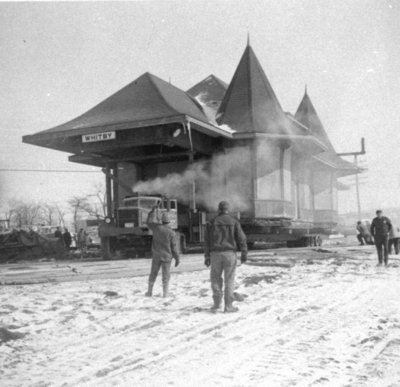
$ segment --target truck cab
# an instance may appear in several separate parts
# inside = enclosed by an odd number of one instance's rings
[[[174,230],[178,230],[178,215],[177,200],[156,196],[145,196],[135,195],[124,198],[122,205],[115,212],[115,218],[105,218],[103,223],[99,226],[99,234],[101,238],[101,243],[103,256],[107,259],[111,258],[118,251],[122,251],[137,250],[141,255],[145,251],[149,251],[151,246],[152,234],[151,230],[147,227],[147,219],[151,210],[156,206],[156,218],[160,222],[162,212],[168,212],[170,220],[169,226]]]
[[[148,215],[153,208],[157,205],[156,215],[159,220],[161,213],[168,211],[170,218],[170,226],[173,230],[178,228],[177,204],[177,200],[163,198],[154,196],[138,196],[136,197],[128,197],[123,200],[123,206],[119,207],[117,211],[118,227],[121,228],[147,228],[147,219]]]

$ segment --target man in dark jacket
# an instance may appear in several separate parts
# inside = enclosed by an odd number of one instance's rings
[[[233,307],[233,298],[236,266],[237,260],[236,253],[238,246],[241,251],[241,262],[244,263],[247,259],[247,250],[246,237],[242,230],[238,220],[229,215],[229,203],[222,201],[218,205],[219,214],[206,225],[204,252],[205,250],[205,264],[208,268],[211,264],[211,271],[210,275],[214,304],[211,310],[216,311],[220,308],[223,293],[222,286],[223,284],[222,273],[224,273],[225,288],[224,296],[225,306],[225,312],[229,313],[238,311],[238,307]]]
[[[168,293],[170,276],[170,269],[172,258],[175,258],[175,267],[179,265],[179,256],[175,232],[169,227],[170,220],[167,212],[162,213],[161,218],[161,224],[159,221],[156,213],[157,205],[150,212],[147,219],[147,225],[153,234],[152,243],[152,262],[148,285],[148,290],[145,295],[151,297],[153,291],[153,287],[161,266],[162,270],[163,297],[167,297]]]
[[[54,233],[54,237],[62,241],[62,231],[61,233],[60,227],[57,227],[55,232]]]
[[[66,249],[69,250],[72,242],[72,238],[70,233],[69,232],[67,228],[65,228],[65,230],[63,234],[63,239]]]
[[[382,210],[377,210],[376,213],[377,216],[372,220],[371,227],[371,234],[373,235],[378,255],[378,265],[382,265],[383,261],[386,267],[388,262],[388,244],[389,234],[392,228],[392,225],[390,219],[382,215]]]

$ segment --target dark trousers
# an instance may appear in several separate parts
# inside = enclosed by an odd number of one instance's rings
[[[384,236],[375,236],[375,245],[377,250],[379,263],[381,264],[384,262],[386,265],[388,262],[388,237]]]
[[[400,238],[391,238],[393,239],[389,239],[389,254],[393,253],[392,252],[392,248],[394,245],[394,250],[395,254],[399,254],[399,242]]]
[[[170,278],[170,273],[171,261],[167,262],[161,261],[161,259],[159,258],[154,258],[153,256],[152,260],[151,269],[149,277],[149,284],[153,285],[155,282],[160,268],[162,268],[162,279],[163,289],[164,287],[168,288],[168,286]]]

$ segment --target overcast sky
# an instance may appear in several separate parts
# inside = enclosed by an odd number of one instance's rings
[[[248,30],[252,46],[271,83],[284,110],[294,113],[303,95],[305,86],[332,142],[338,152],[359,150],[361,136],[366,138],[367,154],[364,159],[369,169],[361,187],[362,207],[367,208],[400,206],[400,2],[392,0],[286,0],[280,1],[169,1],[61,3],[0,3],[0,169],[70,169],[86,171],[97,169],[68,162],[68,154],[21,143],[21,137],[61,124],[81,114],[147,71],[186,89],[212,73],[229,83],[245,47]],[[11,198],[64,203],[71,195],[89,192],[96,181],[103,178],[101,173],[58,173],[0,171],[0,207]],[[354,190],[340,196],[340,210],[356,210]]]

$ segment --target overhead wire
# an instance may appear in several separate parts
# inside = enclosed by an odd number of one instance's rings
[[[0,172],[47,172],[51,173],[55,172],[68,173],[101,173],[101,170],[66,170],[46,169],[24,169],[4,168],[0,168]]]

